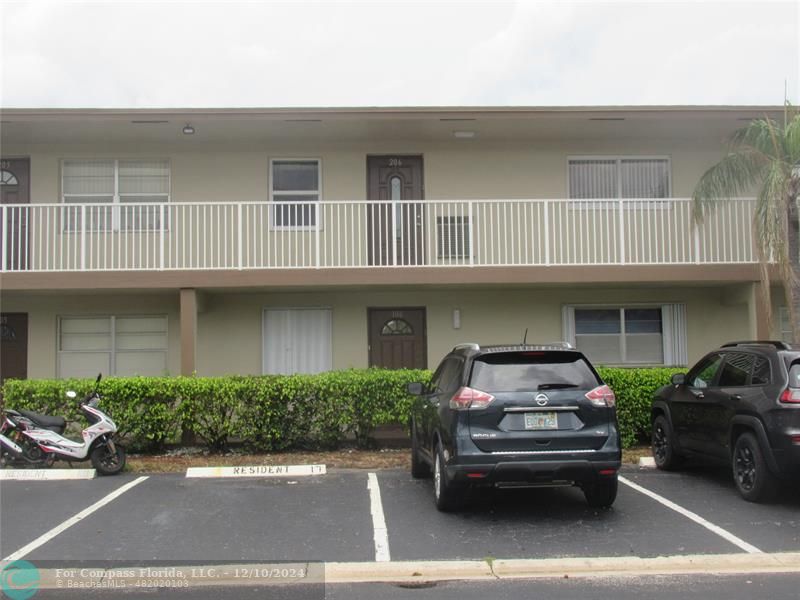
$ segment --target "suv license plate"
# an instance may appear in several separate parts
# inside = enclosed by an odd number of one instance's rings
[[[533,413],[524,413],[524,425],[526,430],[550,430],[558,428],[556,412],[537,412]]]

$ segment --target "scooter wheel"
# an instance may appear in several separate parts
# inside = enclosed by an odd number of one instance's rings
[[[103,444],[95,447],[90,454],[91,463],[100,475],[113,475],[119,473],[124,468],[126,460],[126,455],[124,449],[119,445],[115,445],[113,453],[107,444]]]

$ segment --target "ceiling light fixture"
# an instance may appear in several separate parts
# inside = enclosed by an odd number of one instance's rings
[[[453,133],[454,137],[462,139],[469,139],[474,138],[476,134],[475,133],[474,131],[454,131]]]
[[[186,135],[192,135],[195,133],[195,129],[191,124],[187,124],[182,128],[182,133]]]

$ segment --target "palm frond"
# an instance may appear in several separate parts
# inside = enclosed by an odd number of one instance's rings
[[[730,152],[718,163],[707,170],[702,176],[693,193],[693,215],[695,222],[702,223],[705,217],[713,208],[716,202],[739,196],[752,190],[762,179],[764,172],[769,166],[771,162],[763,153],[746,149],[741,149],[736,152]]]
[[[786,154],[786,158],[789,163],[795,166],[800,166],[800,114],[795,114],[792,119],[788,122],[784,131]]]
[[[763,154],[765,158],[783,160],[786,151],[783,145],[783,130],[780,124],[768,117],[751,121],[748,125],[735,131],[730,138],[729,147],[732,152],[748,150]]]
[[[789,207],[787,201],[790,182],[784,164],[776,161],[767,168],[763,177],[763,183],[758,193],[754,215],[754,223],[756,227],[756,242],[759,248],[759,256],[768,261],[774,261],[782,271],[790,264],[790,257],[788,245],[788,215]]]

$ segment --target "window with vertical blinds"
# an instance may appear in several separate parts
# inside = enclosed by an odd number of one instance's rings
[[[569,158],[569,197],[573,199],[601,199],[618,198],[637,199],[666,198],[671,196],[670,171],[670,163],[668,158],[647,158],[625,157],[608,158],[602,157]]]
[[[160,212],[157,207],[146,205],[170,202],[170,162],[162,159],[69,159],[62,162],[62,200],[64,204],[114,204],[119,206],[110,207],[106,206],[91,207],[85,212],[86,228],[91,231],[116,229],[137,231],[159,229]],[[64,209],[64,230],[73,231],[82,229],[84,216],[78,207]]]

